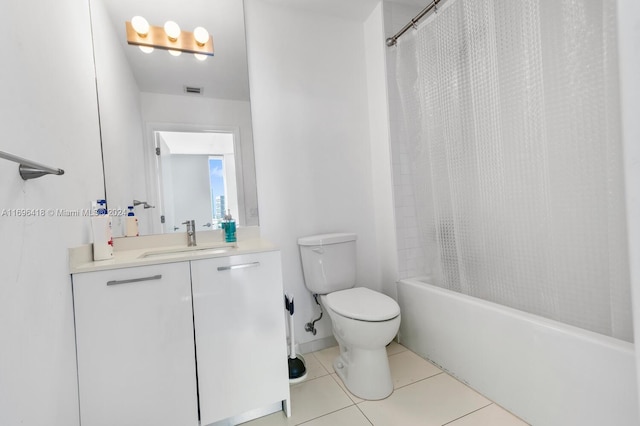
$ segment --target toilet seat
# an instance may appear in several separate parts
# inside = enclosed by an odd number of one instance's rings
[[[326,306],[341,316],[361,321],[375,322],[386,321],[396,318],[400,313],[400,308],[396,301],[390,297],[378,292],[362,287],[338,291],[325,295]]]

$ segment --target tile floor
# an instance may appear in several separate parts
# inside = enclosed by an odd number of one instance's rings
[[[386,399],[378,401],[365,401],[349,393],[332,367],[332,362],[339,353],[338,346],[303,355],[307,364],[308,376],[306,381],[291,386],[292,416],[288,420],[281,411],[246,423],[247,426],[285,426],[294,425],[317,426],[418,426],[426,425],[469,426],[526,426],[527,424],[422,358],[393,341],[387,348],[395,392]]]

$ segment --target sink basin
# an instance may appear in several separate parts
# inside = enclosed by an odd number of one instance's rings
[[[157,250],[146,252],[139,256],[139,258],[145,258],[157,256],[176,255],[205,254],[220,254],[228,252],[236,248],[236,246],[229,245],[227,246],[204,246],[186,247],[172,248],[174,249]]]

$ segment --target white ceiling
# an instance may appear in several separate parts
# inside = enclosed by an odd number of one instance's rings
[[[397,3],[403,4],[411,6],[422,6],[422,9],[423,8],[429,5],[432,1],[433,0],[387,0],[392,2]]]
[[[184,95],[184,86],[203,87],[203,96],[231,100],[249,100],[249,93],[243,6],[242,0],[184,0],[180,1],[156,0],[103,0],[114,26],[114,30],[121,42],[141,91],[146,92]],[[175,20],[183,30],[191,31],[198,26],[206,28],[213,37],[214,47],[214,55],[203,62],[196,60],[193,55],[184,53],[178,57],[173,57],[166,51],[157,49],[150,54],[145,54],[135,46],[130,46],[126,43],[125,22],[130,20],[134,15],[140,15],[146,18],[151,25],[162,26],[166,20]]]
[[[380,0],[262,0],[273,4],[281,6],[313,13],[332,16],[364,22],[373,10]]]
[[[368,18],[375,7],[382,0],[259,0],[286,7],[316,13],[364,22]],[[420,10],[430,4],[432,0],[383,0],[386,2],[390,2],[402,4],[410,6],[417,6],[416,10]]]

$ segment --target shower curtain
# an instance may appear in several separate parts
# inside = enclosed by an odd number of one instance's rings
[[[615,0],[449,0],[417,28],[397,40],[396,72],[403,125],[394,141],[402,145],[403,157],[393,162],[409,174],[413,203],[395,207],[400,214],[416,218],[420,250],[424,254],[421,267],[439,286],[625,340],[632,341],[632,327],[628,268],[617,74]]]

